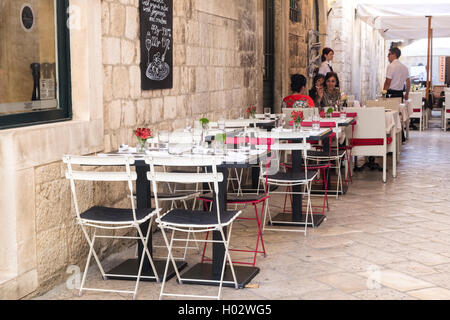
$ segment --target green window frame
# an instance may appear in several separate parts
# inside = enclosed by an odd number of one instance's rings
[[[5,129],[56,122],[71,120],[72,116],[71,78],[70,63],[70,31],[67,26],[67,22],[69,17],[68,9],[69,5],[69,0],[58,0],[56,3],[56,27],[58,66],[58,77],[57,92],[59,99],[59,108],[50,110],[38,110],[24,113],[0,115],[0,129]]]

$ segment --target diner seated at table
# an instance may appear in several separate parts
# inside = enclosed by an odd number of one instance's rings
[[[318,95],[318,88],[323,88],[325,76],[321,74],[318,74],[314,77],[313,82],[313,86],[309,91],[309,95],[313,100],[315,102]],[[317,105],[316,102],[315,105]]]
[[[306,94],[306,79],[304,75],[299,74],[295,74],[291,76],[291,89],[293,94],[286,96],[283,100],[283,108],[293,108],[295,103],[297,108],[314,107],[314,103],[313,99]],[[298,104],[297,106],[297,102],[301,102]]]
[[[341,94],[340,89],[335,86],[338,82],[338,75],[334,72],[329,72],[325,77],[325,84],[322,88],[318,88],[317,96],[315,101],[315,105],[322,109],[329,107],[333,107],[339,104]]]

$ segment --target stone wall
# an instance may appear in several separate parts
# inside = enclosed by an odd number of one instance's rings
[[[349,1],[337,0],[331,7],[332,9],[329,15],[327,34],[325,45],[332,48],[335,53],[333,63],[333,69],[338,73],[342,92],[355,95],[357,100],[364,102],[369,99],[375,97],[376,93],[381,91],[384,80],[385,71],[386,67],[387,53],[385,49],[385,41],[379,32],[355,16],[355,1]]]
[[[314,13],[314,1],[304,0],[299,0],[300,10],[300,21],[296,22],[292,22],[289,18],[289,10],[290,0],[274,1],[275,15],[275,37],[274,41],[275,49],[275,78],[274,80],[275,112],[281,112],[282,99],[291,93],[290,80],[291,75],[297,73],[305,75],[308,78],[307,74],[308,52],[308,34],[309,30],[315,30],[316,28]],[[319,28],[322,33],[325,24],[327,4],[325,0],[319,0]],[[312,84],[312,79],[308,79],[308,88]]]
[[[142,91],[139,66],[140,60],[138,13],[138,0],[102,0],[103,63],[104,71],[105,151],[115,149],[121,143],[135,144],[136,140],[132,133],[136,127],[147,126],[156,131],[163,129],[174,130],[181,129],[204,116],[216,121],[220,115],[229,116],[237,116],[239,112],[251,105],[261,106],[262,96],[262,45],[259,41],[263,26],[258,21],[258,0],[247,1],[231,0],[226,2],[206,0],[174,0],[174,49],[173,88],[168,90]]]

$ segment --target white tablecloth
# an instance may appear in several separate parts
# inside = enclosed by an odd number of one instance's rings
[[[400,117],[399,112],[395,111],[387,111],[385,112],[386,120],[386,131],[389,135],[389,133],[393,133],[394,128],[396,133],[397,133],[401,132],[402,128],[402,124],[400,120]]]
[[[400,112],[402,122],[403,122],[405,125],[408,120],[412,111],[410,112],[407,105],[405,104],[400,104],[399,107],[399,114]]]

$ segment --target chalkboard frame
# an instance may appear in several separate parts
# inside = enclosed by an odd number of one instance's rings
[[[140,65],[141,73],[141,90],[173,89],[173,0],[140,0],[139,5],[140,33],[141,59]],[[168,9],[164,17],[161,3]]]

